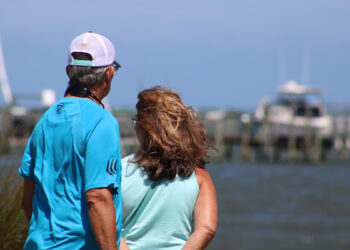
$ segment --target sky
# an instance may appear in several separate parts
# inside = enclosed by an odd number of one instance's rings
[[[91,1],[1,0],[0,5],[0,33],[7,73],[11,89],[15,96],[39,95],[43,89],[49,88],[55,91],[57,98],[62,96],[67,85],[68,79],[65,72],[67,61],[69,44],[74,37],[87,31],[93,31],[104,35],[112,41],[116,49],[116,60],[123,66],[113,80],[112,87],[108,99],[112,107],[134,107],[137,101],[137,94],[140,90],[157,85],[165,86],[179,92],[185,103],[196,108],[254,109],[263,97],[275,98],[277,87],[288,80],[295,80],[301,83],[322,88],[324,101],[328,103],[349,103],[350,81],[350,0],[228,0],[210,1],[206,0],[178,1],[151,0],[117,1],[107,0]],[[4,98],[0,95],[0,105]]]

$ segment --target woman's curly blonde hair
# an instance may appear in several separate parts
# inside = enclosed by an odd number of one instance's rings
[[[178,94],[171,90],[157,86],[152,88],[144,90],[137,95],[139,100],[136,106],[137,111],[136,124],[136,131],[138,139],[140,143],[140,148],[133,161],[137,163],[146,172],[150,179],[154,181],[166,179],[170,180],[174,179],[177,173],[181,177],[186,177],[192,174],[196,166],[204,168],[208,162],[209,156],[208,150],[209,146],[207,135],[204,127],[199,123],[196,113],[193,108],[185,105]]]

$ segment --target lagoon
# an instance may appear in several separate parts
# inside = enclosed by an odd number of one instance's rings
[[[311,166],[291,165],[227,163],[212,163],[208,165],[208,169],[211,174],[216,187],[219,207],[219,218],[217,234],[207,249],[268,250],[292,249],[303,250],[321,250],[350,249],[350,167],[345,165],[331,165]]]

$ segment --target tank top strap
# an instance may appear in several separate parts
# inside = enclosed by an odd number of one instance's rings
[[[155,191],[157,186],[160,182],[153,182],[151,186],[147,191],[143,199],[140,203],[137,209],[136,209],[126,217],[124,221],[124,225],[126,225],[125,230],[128,231],[133,226],[144,209],[145,205],[146,206],[153,195]]]

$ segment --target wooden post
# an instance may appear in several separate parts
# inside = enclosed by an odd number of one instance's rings
[[[310,159],[313,159],[313,150],[312,150],[315,145],[312,142],[313,132],[311,124],[311,109],[308,107],[306,107],[306,122],[305,126],[306,125],[303,129],[304,129],[304,156],[306,157],[304,157],[306,161],[310,161]]]
[[[318,134],[318,131],[316,135],[315,134],[314,149],[314,160],[316,164],[317,164],[321,163],[323,158],[323,154],[322,139]]]
[[[250,132],[251,126],[251,116],[248,114],[242,114],[241,117],[241,121],[243,125],[243,132],[241,142],[241,155],[243,160],[248,161],[250,157],[250,142],[251,136]]]
[[[215,133],[214,137],[215,142],[215,146],[218,151],[218,160],[222,160],[224,156],[224,149],[225,149],[223,141],[224,135],[224,118],[220,119],[218,119],[215,124]]]
[[[270,123],[268,119],[268,106],[265,106],[264,109],[263,117],[262,132],[263,132],[262,135],[263,136],[262,140],[263,146],[263,153],[264,159],[270,162],[272,159],[270,152],[271,142],[271,128]]]
[[[291,118],[289,126],[288,137],[288,158],[290,163],[294,163],[296,159],[296,153],[297,155],[296,149],[296,145],[295,128],[293,122],[293,120],[295,119]]]
[[[347,142],[349,133],[348,112],[345,112],[343,118],[344,129],[341,134],[342,136],[342,143],[341,156],[341,160],[345,162],[347,159]]]
[[[349,158],[349,145],[348,143],[350,138],[349,137],[349,113],[347,110],[345,117],[345,137],[344,135],[345,139],[345,152],[346,158],[344,159],[348,160]]]

